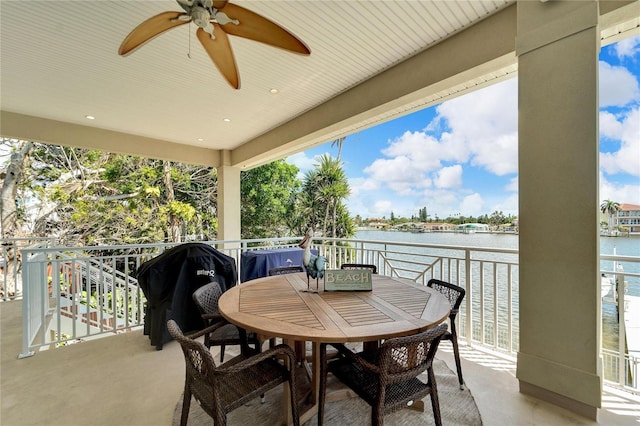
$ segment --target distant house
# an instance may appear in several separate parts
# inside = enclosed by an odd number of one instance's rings
[[[375,222],[369,222],[368,225],[370,228],[374,228],[379,230],[383,230],[389,227],[388,223],[380,221],[378,222],[373,221]]]
[[[640,205],[625,204],[621,204],[620,209],[615,217],[615,226],[619,227],[623,227],[631,233],[640,233]]]
[[[489,225],[477,223],[466,223],[464,224],[456,225],[455,232],[465,233],[486,232],[490,232]]]
[[[429,228],[432,231],[449,231],[454,230],[455,226],[455,225],[448,223],[444,223],[435,222],[431,223],[428,223],[424,225]]]
[[[393,226],[391,230],[402,231],[412,231],[416,225],[416,223],[412,222],[405,222]]]
[[[430,232],[430,229],[427,228],[425,223],[421,222],[417,223],[413,223],[410,229],[410,231],[415,233]]]

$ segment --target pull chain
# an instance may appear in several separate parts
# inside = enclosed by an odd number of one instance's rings
[[[191,32],[190,24],[187,26],[189,27],[188,34],[188,51],[187,56],[190,60],[191,59],[191,55],[190,57],[191,51]]]

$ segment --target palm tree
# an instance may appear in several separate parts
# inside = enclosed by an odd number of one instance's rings
[[[612,233],[613,220],[612,219],[614,214],[621,210],[620,204],[616,202],[610,200],[606,200],[600,205],[600,209],[603,214],[608,214],[608,232],[610,236]]]
[[[339,160],[335,159],[328,155],[323,155],[317,168],[321,183],[320,190],[325,203],[325,216],[323,230],[323,235],[327,236],[327,226],[329,223],[329,218],[331,215],[332,231],[332,236],[335,236],[335,230],[336,210],[338,202],[345,198],[349,193],[349,189],[346,176]]]
[[[327,237],[327,228],[331,219],[332,225],[332,236],[337,236],[336,223],[338,212],[338,206],[350,193],[348,182],[340,161],[325,154],[320,159],[314,170],[307,172],[305,179],[304,192],[307,197],[306,209],[308,217],[315,223],[322,223],[322,235]],[[319,217],[322,210],[324,214],[324,218]]]
[[[342,149],[345,141],[346,140],[346,136],[343,136],[331,142],[331,147],[337,146],[338,148],[337,162],[338,161],[340,161]]]

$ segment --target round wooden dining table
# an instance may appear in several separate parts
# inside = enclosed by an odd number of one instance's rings
[[[308,372],[311,383],[312,403],[310,408],[301,413],[301,424],[317,413],[319,366],[319,343],[375,342],[395,337],[409,335],[424,331],[439,324],[447,319],[450,311],[449,301],[437,291],[406,279],[372,274],[372,291],[320,291],[316,293],[304,291],[308,288],[306,273],[296,273],[255,279],[236,286],[224,292],[219,301],[219,312],[231,323],[266,337],[281,337],[285,343],[300,350],[301,345],[295,342],[312,342],[312,355]],[[285,405],[290,398],[284,397]],[[291,412],[285,407],[287,415]]]

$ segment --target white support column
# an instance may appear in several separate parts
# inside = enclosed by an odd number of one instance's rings
[[[240,180],[241,172],[240,168],[230,166],[230,151],[223,151],[221,165],[217,168],[218,178],[218,196],[217,200],[218,222],[218,240],[240,240],[241,236],[241,208],[240,194],[241,189]]]
[[[554,403],[596,420],[601,401],[602,385],[600,350],[601,304],[599,289],[598,184],[598,58],[599,50],[598,3],[594,1],[517,1],[517,44],[519,87],[519,262],[520,340],[517,375],[522,392]]]

